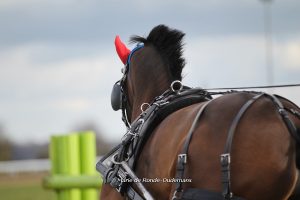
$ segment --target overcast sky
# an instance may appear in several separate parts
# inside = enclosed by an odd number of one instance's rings
[[[121,77],[120,69],[122,65],[117,56],[113,44],[115,35],[119,34],[126,43],[132,34],[146,36],[153,27],[159,24],[164,24],[185,32],[185,56],[187,64],[184,70],[184,84],[195,87],[226,87],[268,85],[265,55],[264,15],[263,3],[258,0],[196,0],[192,1],[168,0],[156,0],[146,1],[130,0],[126,1],[108,0],[0,0],[0,123],[5,129],[10,138],[20,142],[33,142],[47,141],[51,134],[67,133],[83,122],[93,122],[102,130],[107,140],[116,141],[123,135],[125,128],[121,121],[121,113],[113,111],[110,106],[110,92],[115,81]],[[274,75],[274,84],[283,84],[300,83],[300,0],[276,0],[271,4]],[[271,91],[290,98],[300,105],[300,87],[296,88],[278,89]]]

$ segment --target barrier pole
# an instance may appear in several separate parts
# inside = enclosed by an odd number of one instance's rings
[[[56,174],[62,175],[66,175],[68,168],[66,160],[67,150],[66,146],[67,140],[66,136],[52,136],[51,138],[50,153],[52,164],[51,168],[52,175],[58,175]],[[65,190],[57,190],[57,199],[60,200],[69,200],[69,191]]]
[[[96,141],[95,134],[91,131],[85,131],[87,132],[82,132],[80,135],[80,149],[81,165],[81,174],[84,175],[96,175],[95,163],[96,153]],[[97,200],[98,198],[98,192],[100,189],[87,188],[89,189],[82,189],[82,200]]]
[[[80,176],[80,143],[79,139],[80,139],[79,135],[75,133],[70,133],[72,134],[67,135],[67,154],[68,156],[66,158],[68,165],[68,176]],[[68,191],[70,191],[69,194],[70,200],[81,200],[81,190],[78,188],[73,188]]]

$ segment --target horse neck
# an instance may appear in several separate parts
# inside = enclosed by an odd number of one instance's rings
[[[145,47],[142,52],[137,53],[134,60],[132,62],[133,65],[135,65],[134,69],[132,70],[134,75],[131,82],[133,94],[132,95],[132,112],[131,119],[136,119],[141,112],[141,105],[144,103],[151,103],[155,97],[160,95],[170,87],[172,80],[170,73],[167,66],[165,66],[160,57],[155,50]],[[143,56],[145,54],[148,56]]]

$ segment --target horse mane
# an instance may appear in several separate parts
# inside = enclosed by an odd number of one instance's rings
[[[185,34],[178,30],[170,28],[164,25],[158,25],[152,29],[147,38],[144,38],[136,35],[131,37],[130,40],[131,43],[143,43],[146,45],[150,44],[154,46],[161,56],[164,63],[168,66],[172,76],[174,80],[182,80],[182,70],[185,64],[185,60],[183,57],[183,45],[182,41]]]

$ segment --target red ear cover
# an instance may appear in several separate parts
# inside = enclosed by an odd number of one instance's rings
[[[130,51],[126,46],[121,40],[119,36],[117,35],[115,39],[115,45],[117,53],[119,57],[123,63],[124,64],[126,64],[128,57],[130,53]]]

